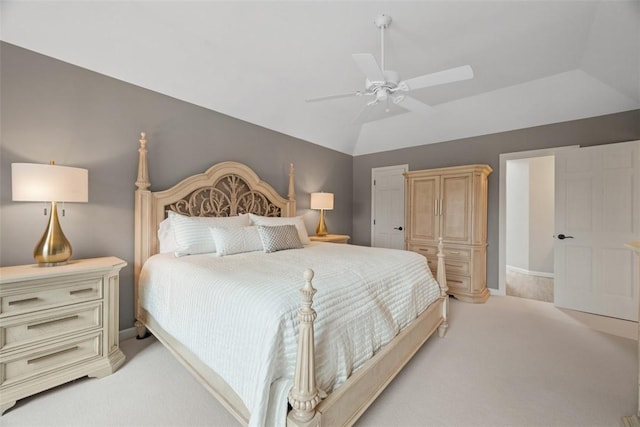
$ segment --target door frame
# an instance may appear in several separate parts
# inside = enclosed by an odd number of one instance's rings
[[[551,148],[500,154],[499,177],[499,266],[498,289],[489,288],[492,295],[506,296],[506,169],[507,161],[512,160],[540,157],[552,156],[561,151],[579,148],[579,145],[571,145]]]
[[[375,229],[374,225],[375,213],[375,187],[374,183],[375,177],[375,172],[380,171],[396,169],[403,169],[405,173],[409,171],[409,164],[402,164],[396,165],[372,168],[371,171],[371,203],[370,210],[371,208],[370,229],[370,246],[373,246],[375,241]],[[405,206],[406,204],[406,193],[402,196],[405,200]],[[405,208],[405,218],[406,216],[406,205]],[[406,188],[406,185],[402,186]],[[404,228],[406,229],[406,223]]]

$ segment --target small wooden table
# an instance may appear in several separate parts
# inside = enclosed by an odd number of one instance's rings
[[[311,236],[309,237],[311,241],[329,242],[334,243],[347,243],[350,238],[350,235],[329,234],[325,236]]]
[[[629,416],[623,418],[622,423],[622,427],[640,427],[640,326],[639,324],[638,335],[638,409],[636,415]],[[640,241],[634,241],[626,244],[627,247],[635,252],[640,257]],[[640,315],[640,306],[639,308],[639,317]]]

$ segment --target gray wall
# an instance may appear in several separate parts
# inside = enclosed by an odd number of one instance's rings
[[[495,169],[489,179],[488,260],[488,285],[497,289],[498,273],[498,154],[576,144],[585,146],[640,139],[640,110],[600,117],[362,156],[353,157],[223,115],[4,43],[0,45],[0,266],[32,263],[32,249],[44,230],[47,219],[42,212],[43,204],[11,202],[10,164],[16,162],[46,163],[54,159],[57,164],[89,168],[89,204],[67,204],[67,215],[61,218],[62,226],[73,246],[75,258],[115,255],[130,263],[121,276],[121,329],[129,328],[133,321],[133,196],[137,164],[137,139],[140,131],[147,131],[150,146],[149,163],[152,190],[160,190],[219,161],[232,160],[246,163],[284,195],[287,191],[288,164],[293,162],[297,168],[296,185],[299,214],[305,214],[309,232],[314,233],[318,213],[308,210],[308,193],[319,190],[335,192],[335,209],[327,213],[327,225],[332,232],[352,235],[352,243],[370,245],[370,168],[407,163],[412,170],[485,162]]]
[[[54,159],[57,164],[87,168],[89,172],[89,204],[66,204],[66,217],[61,217],[62,228],[73,246],[73,258],[82,258],[114,255],[130,263],[121,273],[120,329],[133,326],[133,215],[139,131],[146,131],[149,142],[149,167],[152,190],[161,190],[192,174],[202,172],[214,163],[230,160],[246,163],[283,195],[287,194],[289,163],[294,163],[297,171],[296,188],[299,214],[304,214],[310,233],[314,233],[318,218],[318,212],[308,210],[310,192],[322,190],[335,193],[335,209],[326,214],[327,226],[332,232],[350,234],[352,222],[352,157],[150,91],[5,43],[0,43],[0,121],[0,266],[34,263],[31,252],[45,229],[47,218],[43,214],[44,204],[11,202],[11,164],[15,162],[47,163]]]
[[[488,193],[488,230],[487,283],[490,288],[498,288],[499,200],[499,154],[571,145],[589,146],[640,139],[640,110],[621,113],[488,135],[373,154],[354,157],[353,164],[354,201],[353,208],[353,227],[352,242],[356,244],[370,245],[370,222],[371,168],[403,164],[408,164],[410,170],[417,170],[477,163],[488,164],[495,170],[489,177]]]

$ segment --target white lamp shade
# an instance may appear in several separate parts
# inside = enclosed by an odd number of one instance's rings
[[[315,193],[311,193],[310,208],[313,209],[317,209],[332,210],[334,207],[334,193],[317,192]]]
[[[45,164],[12,163],[12,201],[41,201],[64,202],[88,202],[88,173],[87,169]]]

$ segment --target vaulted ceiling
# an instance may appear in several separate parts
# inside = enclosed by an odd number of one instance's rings
[[[5,1],[0,2],[0,37],[4,41],[249,122],[349,154],[358,155],[600,115],[640,108],[640,1],[533,1],[499,0],[385,1]],[[392,16],[392,23],[385,33],[385,65],[405,79],[466,64],[472,65],[475,76],[469,80],[413,91],[411,96],[436,108],[433,114],[409,112],[392,105],[388,112],[376,105],[366,123],[353,123],[368,99],[356,96],[307,104],[307,98],[364,90],[365,80],[350,54],[371,53],[380,61],[380,35],[373,18],[382,13]]]

